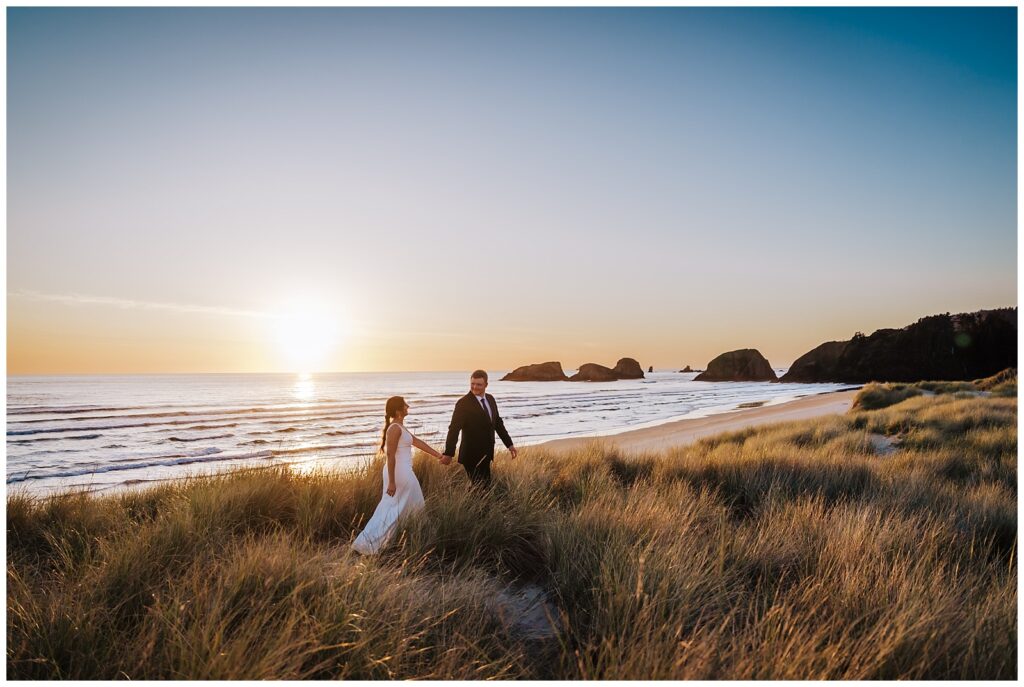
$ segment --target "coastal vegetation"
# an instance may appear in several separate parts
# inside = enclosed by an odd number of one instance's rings
[[[279,467],[184,480],[115,495],[66,494],[42,500],[12,493],[7,500],[7,670],[9,679],[331,678],[542,679],[1013,679],[1017,675],[1017,405],[1014,375],[971,389],[949,386],[864,387],[856,409],[844,415],[744,429],[657,454],[622,454],[600,442],[566,453],[527,447],[514,462],[500,455],[489,492],[470,490],[463,474],[418,454],[414,465],[428,504],[421,514],[402,522],[393,544],[380,556],[362,559],[347,546],[382,494],[379,460],[353,473],[299,472]]]
[[[992,376],[968,382],[964,381],[937,382],[931,381],[908,383],[871,383],[864,386],[859,392],[853,403],[854,408],[873,410],[887,407],[911,397],[932,394],[959,394],[969,397],[973,395],[986,395],[1017,398],[1016,368],[1008,368]]]

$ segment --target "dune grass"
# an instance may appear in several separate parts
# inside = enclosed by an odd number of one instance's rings
[[[599,443],[565,454],[525,448],[518,461],[498,460],[493,488],[484,495],[469,488],[463,474],[417,455],[415,465],[428,503],[423,513],[402,523],[393,545],[378,557],[361,558],[347,547],[380,495],[380,462],[352,475],[293,473],[286,469],[245,471],[99,498],[72,494],[39,501],[16,495],[7,497],[8,677],[101,679],[234,678],[835,679],[1011,679],[1017,676],[1016,398],[918,395],[883,409],[728,433],[661,454],[620,455]],[[554,630],[538,641],[504,622],[493,601],[504,590],[528,584],[544,589],[551,603]],[[898,439],[897,451],[880,456],[871,439],[878,434]]]
[[[869,383],[860,390],[854,400],[853,408],[864,410],[875,410],[890,406],[912,397],[924,394],[960,394],[964,397],[975,395],[986,395],[1007,398],[1017,398],[1017,372],[1015,368],[1009,368],[989,377],[972,381],[925,381],[910,383]]]

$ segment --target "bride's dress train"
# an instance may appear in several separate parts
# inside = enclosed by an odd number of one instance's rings
[[[381,500],[365,527],[352,544],[352,548],[362,554],[373,554],[381,550],[387,543],[395,529],[395,525],[400,516],[417,511],[424,506],[424,499],[420,485],[412,469],[412,435],[402,424],[396,453],[395,476],[396,493],[392,496],[387,495],[388,477],[387,460],[383,467],[383,483]]]

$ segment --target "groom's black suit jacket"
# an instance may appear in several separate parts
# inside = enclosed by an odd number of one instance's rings
[[[459,447],[458,462],[473,467],[486,460],[493,460],[495,449],[495,431],[507,447],[511,447],[513,443],[505,427],[494,398],[489,393],[485,396],[493,414],[493,422],[473,393],[469,392],[456,403],[447,436],[445,455],[454,456],[459,433],[462,432],[462,441]]]

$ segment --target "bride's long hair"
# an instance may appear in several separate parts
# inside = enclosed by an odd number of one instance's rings
[[[393,396],[388,399],[386,403],[385,414],[385,422],[380,450],[384,450],[386,442],[386,435],[393,418],[397,416],[404,408],[406,404],[403,397],[399,396]]]

